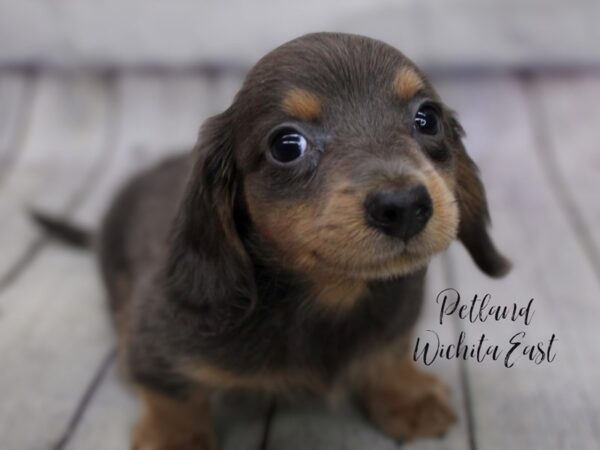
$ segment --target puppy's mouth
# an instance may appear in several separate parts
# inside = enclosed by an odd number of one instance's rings
[[[402,241],[398,241],[391,245],[390,251],[375,258],[366,258],[355,261],[351,259],[341,260],[328,257],[318,250],[313,250],[312,255],[317,262],[320,269],[333,272],[337,275],[343,275],[351,278],[370,279],[387,279],[405,275],[416,271],[424,267],[434,254],[415,250],[412,242],[406,243]]]

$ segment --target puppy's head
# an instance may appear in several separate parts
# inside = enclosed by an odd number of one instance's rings
[[[338,274],[364,279],[381,279],[409,273],[423,267],[432,255],[445,249],[456,236],[461,239],[481,269],[494,277],[505,273],[509,264],[495,249],[486,230],[489,219],[484,191],[475,166],[461,143],[462,129],[420,71],[397,50],[376,40],[351,35],[322,33],[303,36],[272,51],[254,66],[229,110],[208,122],[201,136],[197,172],[188,194],[188,216],[197,218],[190,230],[204,240],[197,245],[226,246],[243,260],[247,257],[236,234],[235,208],[242,208],[255,230],[289,266],[301,271]],[[207,234],[199,229],[213,229]]]

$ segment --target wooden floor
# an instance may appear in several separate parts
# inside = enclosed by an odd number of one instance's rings
[[[430,367],[449,383],[460,421],[443,440],[424,440],[403,446],[407,449],[600,449],[600,175],[600,76],[591,74],[545,75],[521,77],[508,73],[503,75],[438,78],[435,82],[447,103],[456,110],[468,134],[466,145],[481,168],[494,221],[493,234],[500,248],[514,261],[515,270],[504,280],[493,281],[480,274],[458,244],[432,263],[425,312],[415,336],[426,337],[430,328],[439,332],[444,343],[454,343],[462,330],[471,343],[484,331],[491,342],[503,343],[523,329],[530,343],[548,339],[553,333],[558,337],[555,362],[537,366],[522,356],[510,370],[499,362],[439,361]],[[27,220],[26,209],[32,205],[94,227],[118,185],[130,174],[174,150],[192,144],[201,120],[227,106],[240,82],[237,76],[206,77],[197,73],[81,75],[0,73],[0,448],[8,450],[127,450],[128,434],[138,406],[128,389],[120,383],[112,357],[114,342],[104,308],[103,292],[90,254],[63,247],[44,236]],[[315,403],[293,404],[273,403],[250,398],[222,400],[217,409],[221,448],[230,450],[359,449],[393,449],[399,446],[377,432],[347,405],[330,411]],[[434,295],[446,286],[458,289],[466,300],[476,294],[491,293],[494,303],[525,305],[533,297],[535,314],[530,326],[508,321],[475,325],[456,319],[439,326]]]

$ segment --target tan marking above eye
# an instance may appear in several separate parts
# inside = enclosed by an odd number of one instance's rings
[[[282,104],[284,111],[293,117],[300,120],[307,121],[313,121],[319,118],[321,110],[321,101],[316,95],[306,90],[298,88],[294,88],[287,93],[284,98]]]
[[[394,80],[393,85],[394,92],[401,98],[404,100],[408,100],[414,96],[420,90],[424,87],[424,82],[420,75],[412,68],[408,66],[404,66],[399,69]]]

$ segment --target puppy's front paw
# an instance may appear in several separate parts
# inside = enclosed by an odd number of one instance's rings
[[[141,391],[146,409],[145,413],[138,422],[133,433],[132,450],[212,450],[216,448],[212,423],[203,393],[198,393],[195,399],[180,400],[163,396],[154,392],[142,389]]]
[[[456,420],[456,415],[450,403],[449,391],[444,384],[435,377],[426,373],[417,371],[404,383],[400,381],[396,385],[374,389],[367,401],[370,414],[372,419],[381,430],[395,439],[408,440],[418,437],[442,436]]]
[[[159,429],[149,430],[145,424],[140,424],[136,429],[133,437],[132,450],[215,450],[215,445],[212,436],[200,433],[186,435],[166,433]]]

